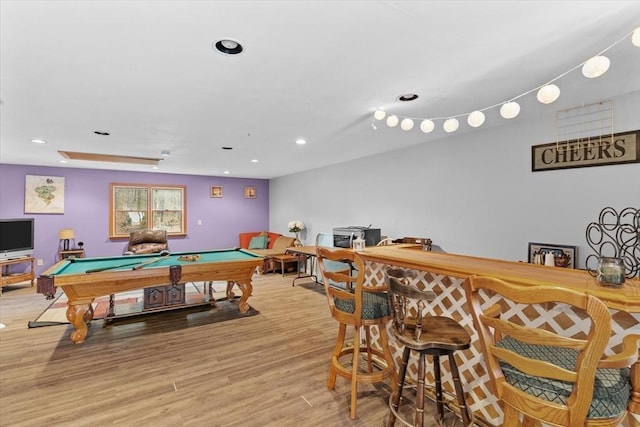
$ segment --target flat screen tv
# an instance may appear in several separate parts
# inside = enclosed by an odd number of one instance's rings
[[[26,256],[32,256],[34,249],[34,218],[19,218],[17,219],[0,219],[0,259],[16,258]]]

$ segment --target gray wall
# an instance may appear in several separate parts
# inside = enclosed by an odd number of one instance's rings
[[[538,172],[531,172],[531,146],[556,141],[556,110],[548,108],[512,119],[498,127],[473,129],[465,133],[453,134],[412,147],[271,180],[270,189],[270,229],[283,232],[289,220],[299,219],[309,227],[301,236],[311,245],[317,232],[330,232],[334,226],[370,225],[381,228],[383,235],[395,238],[405,236],[428,237],[448,252],[511,260],[527,260],[528,241],[578,246],[578,268],[584,268],[586,256],[592,252],[586,243],[585,232],[588,223],[597,220],[600,210],[609,206],[619,210],[629,206],[640,207],[640,163]],[[614,133],[640,129],[640,91],[613,100],[615,114]],[[387,130],[395,138],[402,138],[402,130]],[[461,128],[468,126],[461,121]]]

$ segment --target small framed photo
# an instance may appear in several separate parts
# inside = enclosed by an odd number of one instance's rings
[[[210,193],[210,197],[213,198],[221,198],[223,197],[222,186],[211,186]]]
[[[246,186],[248,187],[244,187],[244,197],[247,198],[252,199],[256,198],[256,188],[252,186]]]
[[[536,261],[536,259],[543,259],[548,252],[554,255],[555,267],[576,268],[577,246],[555,244],[537,243],[530,242],[528,245],[528,263],[541,263]]]

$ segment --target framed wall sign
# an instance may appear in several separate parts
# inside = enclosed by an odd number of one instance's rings
[[[572,140],[562,141],[533,146],[531,148],[532,172],[562,169],[610,165],[633,163],[640,163],[640,131],[631,131],[614,134],[597,136]]]

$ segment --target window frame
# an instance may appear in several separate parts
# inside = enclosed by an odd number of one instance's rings
[[[110,183],[110,204],[109,227],[109,239],[124,239],[129,237],[131,231],[145,229],[167,229],[167,235],[174,236],[186,236],[187,232],[186,189],[186,185],[168,185],[146,184],[116,183]],[[119,189],[130,190],[146,190],[146,200],[143,208],[142,204],[137,210],[134,210],[117,207],[116,195]],[[138,227],[133,226],[127,228],[118,226],[118,217],[122,217],[122,213],[143,212],[145,220],[143,224]],[[173,190],[177,191],[180,205],[178,209],[157,209],[158,204],[164,206],[171,203],[170,197],[160,201],[156,196],[160,193],[167,193],[159,190]],[[170,228],[165,224],[157,224],[157,212],[177,212],[177,231],[175,226]]]

